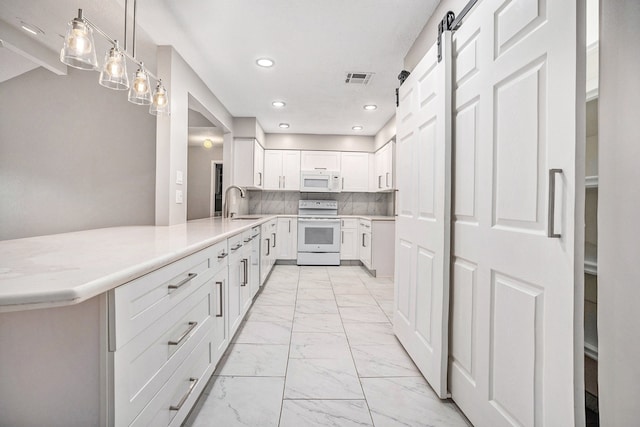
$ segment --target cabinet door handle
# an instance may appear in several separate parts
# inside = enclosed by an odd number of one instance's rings
[[[365,247],[365,233],[362,233],[362,247]]]
[[[341,243],[344,244],[344,231],[341,231]]]
[[[276,233],[271,233],[273,238],[272,245],[272,247],[276,248]]]
[[[173,285],[169,285],[167,289],[173,290],[178,289],[188,283],[196,277],[197,277],[198,273],[189,273],[187,278],[184,279],[178,283]]]
[[[223,252],[216,257],[220,260],[223,259],[228,256],[228,253],[224,252]]]
[[[259,180],[258,186],[262,186],[262,172],[258,172]]]
[[[288,230],[289,228],[288,232],[291,233],[291,220],[289,220],[288,223]]]
[[[192,393],[195,388],[195,387],[198,382],[198,378],[194,378],[192,377],[189,379],[190,383],[191,383],[187,392],[181,399],[178,404],[179,405],[173,405],[169,407],[170,411],[179,411]]]
[[[247,282],[248,284],[247,275],[247,259],[243,259],[241,260],[243,275],[243,279],[240,285],[241,286],[246,286]]]
[[[548,222],[547,237],[552,238],[561,238],[561,233],[555,233],[555,199],[556,175],[563,173],[562,169],[549,169],[549,183],[548,216]]]
[[[168,345],[177,345],[181,343],[197,325],[199,323],[195,321],[191,322],[188,322],[189,327],[187,329],[184,333],[180,335],[177,340],[173,341],[168,341]]]
[[[270,252],[270,247],[271,247],[270,243],[270,239],[268,238],[266,239],[267,247],[267,251],[266,256],[269,256]]]
[[[218,309],[219,309],[217,315],[216,313],[216,317],[223,317],[223,281],[219,281],[221,282],[215,282],[217,286],[218,284],[219,286],[219,291],[218,296],[219,300]]]
[[[388,172],[386,172],[386,177],[385,179],[386,183],[386,187],[388,188],[390,187],[389,180],[390,173]]]
[[[381,183],[382,175],[379,175],[378,178],[378,189],[382,188]]]

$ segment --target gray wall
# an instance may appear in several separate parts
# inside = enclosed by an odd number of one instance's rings
[[[128,102],[126,92],[110,90],[98,85],[98,73],[81,71],[70,68],[68,76],[58,76],[41,67],[0,84],[0,222],[0,240],[122,225],[154,224],[155,164],[155,116],[149,115],[147,107],[137,106]]]
[[[640,301],[640,269],[638,265],[640,242],[640,169],[637,164],[640,157],[640,145],[638,136],[640,132],[640,105],[637,98],[640,93],[640,56],[637,49],[640,44],[640,2],[636,0],[601,1],[599,117],[598,262],[598,345],[600,426],[625,426],[638,425],[639,414],[638,401],[640,394],[640,327],[638,305]]]
[[[187,220],[210,217],[211,166],[211,161],[216,160],[222,162],[223,156],[223,148],[221,144],[208,149],[201,146],[188,146],[188,153],[187,196]]]

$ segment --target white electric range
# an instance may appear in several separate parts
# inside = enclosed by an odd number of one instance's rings
[[[338,216],[337,201],[323,200],[300,200],[298,215],[298,244],[297,265],[340,265],[340,240],[341,222]]]

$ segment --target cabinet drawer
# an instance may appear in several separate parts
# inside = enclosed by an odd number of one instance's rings
[[[212,261],[213,252],[205,249],[168,265],[119,287],[109,293],[111,314],[110,319],[110,350],[117,350],[123,346],[192,293],[213,276]]]
[[[215,303],[211,283],[207,282],[164,316],[114,354],[114,378],[115,402],[114,406],[116,425],[128,425],[142,410],[167,381],[203,337],[211,335],[211,329],[213,322],[211,310]]]
[[[204,336],[194,349],[162,388],[130,425],[138,427],[147,426],[179,426],[184,420],[208,381],[213,369],[210,336]]]
[[[354,218],[343,218],[341,221],[341,225],[343,229],[353,229],[357,228],[358,224],[358,220]]]
[[[212,252],[212,264],[213,274],[217,274],[221,270],[228,266],[228,258],[229,252],[228,247],[228,243],[227,238],[209,248],[208,250]]]
[[[237,254],[242,252],[242,247],[244,246],[243,235],[245,233],[240,233],[240,234],[233,236],[228,239],[229,251],[230,256],[232,257]]]

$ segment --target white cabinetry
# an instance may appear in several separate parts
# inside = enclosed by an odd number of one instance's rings
[[[342,260],[359,260],[358,225],[358,220],[354,218],[346,218],[341,220],[341,235],[340,258]]]
[[[276,255],[277,259],[286,260],[293,260],[297,258],[297,218],[278,218],[277,223],[277,236]]]
[[[264,190],[287,190],[296,191],[300,189],[300,151],[294,150],[265,150],[264,156]]]
[[[301,165],[300,167],[302,171],[316,170],[341,171],[341,153],[333,151],[301,151]]]
[[[209,348],[212,337],[214,299],[212,283],[214,276],[213,268],[215,253],[210,249],[205,249],[117,288],[109,293],[110,304],[113,308],[109,321],[110,343],[113,351],[114,401],[113,409],[114,425],[146,425],[154,419],[161,419],[168,425],[180,425],[214,369],[215,361],[210,358]]]
[[[360,220],[358,226],[359,252],[360,261],[370,270],[374,270],[371,264],[372,259],[371,236],[371,221],[365,220]]]
[[[395,221],[373,221],[361,219],[358,223],[358,237],[359,258],[363,265],[373,273],[376,277],[392,277],[394,272],[394,253]]]
[[[369,191],[369,153],[353,152],[341,152],[341,175],[342,183],[341,187],[342,191],[359,192],[365,192]]]
[[[275,263],[277,250],[277,220],[273,219],[266,223],[262,224],[261,229],[261,260],[260,281],[260,285],[264,284],[265,281]]]
[[[388,191],[394,188],[393,154],[394,146],[393,141],[391,141],[375,153],[375,158],[374,162],[375,166],[375,180],[372,186],[376,191]]]
[[[229,238],[229,251],[230,249],[229,262],[228,319],[228,336],[233,337],[239,326],[245,313],[246,297],[249,293],[247,285],[248,267],[248,259],[245,254],[243,239],[247,237],[240,234],[233,237]]]
[[[254,139],[244,139],[238,138],[234,139],[233,172],[234,176],[233,183],[236,185],[253,189],[262,189],[264,178],[264,148]]]

